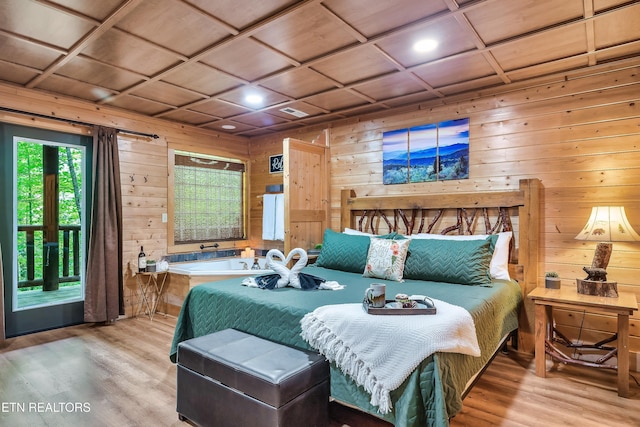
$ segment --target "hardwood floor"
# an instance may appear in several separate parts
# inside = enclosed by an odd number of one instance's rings
[[[124,319],[111,326],[82,325],[9,339],[0,352],[0,426],[187,426],[178,420],[175,410],[175,366],[167,359],[176,319],[157,315],[151,323],[147,318]],[[463,410],[451,421],[453,427],[468,426],[636,426],[640,425],[640,388],[632,379],[630,400],[616,396],[616,371],[590,369],[549,363],[550,371],[546,379],[535,377],[533,358],[513,353],[508,356],[499,355],[465,399]],[[331,408],[331,427],[389,426],[389,424],[359,412],[334,404]]]

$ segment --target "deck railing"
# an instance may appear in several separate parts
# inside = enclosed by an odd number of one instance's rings
[[[58,283],[75,282],[80,280],[80,237],[81,225],[59,225],[60,242],[62,242],[61,274],[58,278]],[[44,284],[44,271],[40,272],[36,277],[36,252],[35,248],[36,240],[36,234],[44,232],[44,225],[18,225],[18,233],[25,233],[26,249],[26,279],[18,280],[18,288],[41,286]],[[59,253],[60,243],[43,243],[43,263],[46,263],[47,257],[46,251],[54,250],[54,253]],[[21,241],[19,235],[17,241]]]

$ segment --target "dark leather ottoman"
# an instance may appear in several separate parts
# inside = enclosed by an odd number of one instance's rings
[[[179,344],[177,355],[177,409],[180,419],[185,419],[202,426],[228,426],[233,427],[256,426],[328,426],[329,382],[329,363],[319,354],[292,348],[232,329],[228,329],[208,335],[188,340]]]

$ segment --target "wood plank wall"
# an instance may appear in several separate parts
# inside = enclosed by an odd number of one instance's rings
[[[540,255],[539,280],[543,287],[544,271],[557,270],[565,286],[575,286],[575,278],[585,276],[582,267],[591,264],[595,243],[573,240],[586,222],[593,205],[624,205],[632,226],[640,233],[640,61],[636,57],[625,69],[613,70],[601,66],[596,73],[579,73],[542,78],[535,84],[485,95],[480,93],[472,99],[449,100],[446,105],[426,104],[397,114],[333,123],[330,130],[331,165],[331,228],[339,230],[340,189],[352,188],[360,195],[396,195],[422,193],[441,193],[517,189],[520,178],[538,178],[542,181]],[[382,185],[382,133],[387,130],[463,117],[470,117],[470,180],[398,185]],[[614,243],[614,249],[608,269],[610,280],[617,280],[620,290],[634,292],[640,301],[640,242],[634,243]],[[615,331],[615,320],[602,316],[563,311],[557,318],[563,332],[576,336],[582,323],[584,328],[581,338],[588,341],[601,338],[604,331]],[[640,366],[640,317],[637,311],[631,322],[631,367],[637,371]],[[281,135],[300,139],[311,138],[319,129],[309,128]],[[277,145],[278,137],[252,138],[251,146]],[[258,155],[252,153],[252,163],[262,163]]]
[[[162,223],[162,214],[167,212],[168,206],[171,202],[167,196],[168,188],[167,184],[168,166],[167,148],[198,152],[212,152],[221,156],[243,159],[248,157],[247,141],[236,138],[220,137],[213,133],[178,134],[166,131],[158,140],[136,137],[125,134],[119,135],[119,150],[121,169],[121,182],[123,198],[123,239],[124,243],[123,254],[125,277],[125,299],[126,315],[130,316],[137,312],[140,300],[139,289],[133,274],[137,267],[137,256],[142,245],[148,259],[158,259],[168,253],[167,234],[167,223]],[[231,248],[237,246],[233,241],[221,245],[221,248]],[[184,252],[197,251],[197,245],[193,245]],[[170,279],[166,285],[171,286]],[[160,305],[159,310],[164,310]]]

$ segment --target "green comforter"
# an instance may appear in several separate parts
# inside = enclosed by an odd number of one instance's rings
[[[399,426],[447,426],[450,420],[462,407],[462,394],[469,381],[490,359],[504,335],[517,328],[517,311],[521,301],[520,287],[515,282],[495,281],[491,287],[461,285],[410,280],[395,282],[366,278],[356,274],[310,266],[302,271],[346,285],[345,289],[337,291],[303,291],[289,287],[275,290],[265,290],[242,286],[238,278],[195,286],[187,295],[178,318],[169,358],[175,363],[178,344],[182,341],[228,328],[232,328],[291,346],[308,349],[309,345],[301,338],[300,320],[307,313],[322,305],[358,302],[362,301],[365,289],[373,282],[387,283],[387,299],[398,293],[425,295],[466,308],[473,317],[482,355],[477,357],[448,353],[436,353],[424,360],[399,388],[392,392],[393,411],[383,416],[369,402],[369,395],[336,367],[331,368],[331,396],[337,400],[360,408]]]

